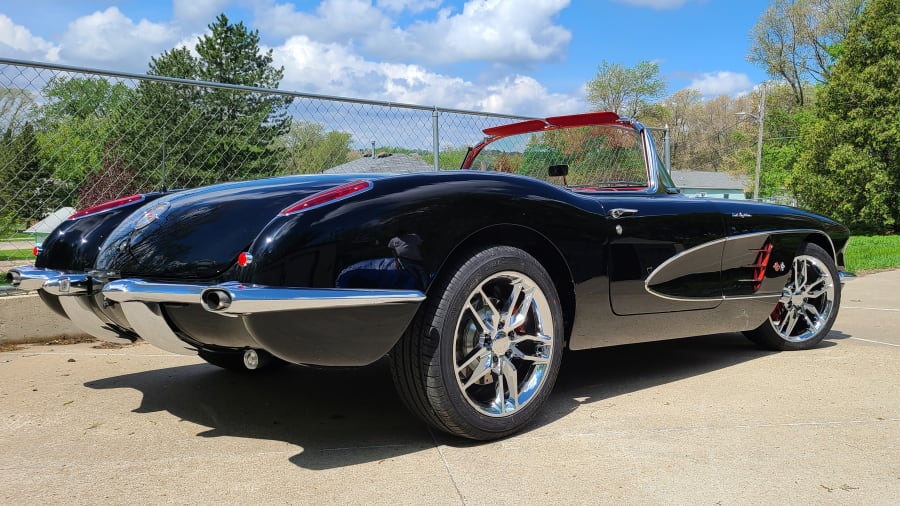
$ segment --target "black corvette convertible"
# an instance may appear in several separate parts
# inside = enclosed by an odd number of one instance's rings
[[[742,332],[761,346],[782,351],[814,347],[829,331],[838,312],[847,228],[827,218],[797,209],[740,200],[690,199],[681,195],[657,157],[652,138],[641,125],[607,112],[532,120],[486,129],[484,142],[470,149],[461,170],[416,173],[295,176],[224,184],[183,191],[134,195],[77,212],[58,227],[37,251],[36,264],[11,270],[10,283],[38,291],[45,304],[86,332],[103,340],[127,342],[140,338],[173,353],[195,354],[218,367],[256,372],[285,362],[323,366],[365,365],[389,354],[397,389],[411,411],[436,428],[468,438],[492,440],[520,429],[536,414],[551,392],[565,347],[573,350],[721,332]]]

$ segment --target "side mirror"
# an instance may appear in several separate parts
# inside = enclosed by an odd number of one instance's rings
[[[558,165],[550,165],[548,168],[548,175],[551,177],[563,177],[567,176],[569,172],[569,168],[567,164],[562,164]]]

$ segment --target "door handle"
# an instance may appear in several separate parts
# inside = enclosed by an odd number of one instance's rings
[[[614,219],[618,219],[625,216],[629,216],[638,213],[638,209],[616,208],[610,210],[608,214]]]

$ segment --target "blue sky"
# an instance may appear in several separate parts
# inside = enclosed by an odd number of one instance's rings
[[[585,110],[584,84],[594,77],[601,60],[632,66],[642,60],[657,62],[671,93],[687,87],[697,88],[707,97],[744,94],[766,78],[764,71],[746,62],[750,30],[769,3],[765,0],[294,0],[191,0],[155,1],[123,0],[0,0],[0,56],[141,73],[146,71],[149,58],[177,45],[191,46],[220,11],[258,30],[264,46],[272,49],[277,64],[286,67],[282,88],[299,91],[525,115],[549,115]]]

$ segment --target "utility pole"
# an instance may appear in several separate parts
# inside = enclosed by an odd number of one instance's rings
[[[766,84],[764,81],[761,86],[761,93],[758,114],[756,118],[758,122],[758,132],[757,153],[756,160],[755,179],[753,199],[759,201],[760,174],[761,170],[762,149],[764,125],[765,109]]]

